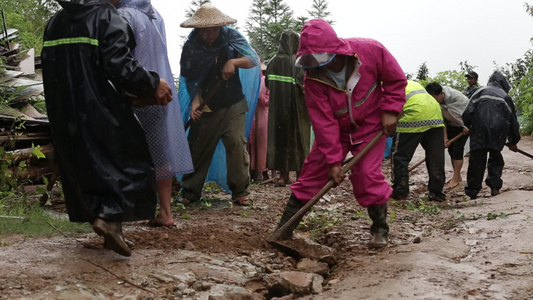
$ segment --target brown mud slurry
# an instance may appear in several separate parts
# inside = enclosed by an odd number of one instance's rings
[[[506,163],[503,176],[504,186],[500,195],[490,198],[490,189],[484,188],[476,201],[465,199],[463,191],[468,163],[467,157],[463,169],[463,182],[457,187],[446,192],[448,200],[444,203],[427,202],[423,198],[427,190],[427,174],[424,163],[411,173],[411,191],[408,201],[389,202],[390,244],[385,250],[369,251],[365,245],[370,240],[370,223],[365,209],[359,206],[353,196],[348,181],[329,192],[303,220],[304,228],[297,229],[297,236],[312,239],[334,250],[336,263],[330,270],[320,294],[302,297],[312,299],[533,299],[533,247],[531,230],[533,210],[533,159],[505,149],[503,153]],[[276,187],[272,184],[262,185],[253,184],[251,188],[252,207],[233,206],[229,195],[222,193],[207,193],[209,205],[194,204],[182,209],[174,207],[175,228],[150,226],[145,222],[124,224],[125,236],[137,245],[130,258],[122,257],[102,247],[102,239],[93,233],[76,237],[28,238],[21,235],[2,237],[0,249],[0,299],[205,299],[215,294],[219,286],[241,286],[257,299],[273,298],[267,287],[266,277],[283,271],[295,271],[297,259],[282,254],[266,241],[275,228],[290,193],[289,187]],[[533,138],[524,136],[518,147],[533,154]],[[298,240],[286,242],[308,255],[317,248],[308,248]],[[385,160],[383,170],[390,179],[390,164]],[[424,157],[419,148],[412,163]],[[61,202],[54,201],[56,210],[64,210]],[[446,167],[447,178],[452,176],[449,163]],[[317,226],[327,228],[318,231]]]

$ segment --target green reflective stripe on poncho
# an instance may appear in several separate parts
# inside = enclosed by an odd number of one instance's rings
[[[268,74],[268,80],[284,82],[295,84],[296,84],[296,82],[294,78],[288,76],[284,76],[272,74]]]
[[[88,44],[92,45],[97,46],[99,45],[99,41],[97,39],[93,39],[86,37],[77,37],[75,38],[66,38],[55,40],[45,41],[43,45],[45,47],[49,47],[61,45],[72,44]]]

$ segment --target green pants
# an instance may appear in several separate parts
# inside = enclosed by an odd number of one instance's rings
[[[232,198],[235,199],[249,194],[248,188],[250,181],[249,168],[250,160],[249,155],[246,149],[247,140],[245,134],[245,114],[248,110],[247,101],[243,100],[229,107],[216,112],[204,112],[199,120],[193,123],[190,129],[188,139],[195,171],[194,173],[184,175],[182,181],[182,196],[191,201],[196,201],[201,198],[202,190],[218,141],[221,139],[224,145],[226,151],[227,173],[227,183],[232,193]]]

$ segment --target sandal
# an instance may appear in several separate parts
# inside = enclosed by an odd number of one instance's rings
[[[176,225],[175,223],[171,224],[165,224],[159,223],[155,218],[148,221],[148,225],[152,227],[175,227]]]
[[[286,185],[286,180],[285,182],[284,178],[280,177],[278,178],[277,179],[275,183],[275,187],[285,187]]]
[[[247,196],[244,196],[239,198],[233,199],[233,201],[235,205],[244,206],[249,206],[250,204],[250,203],[247,198]]]
[[[191,201],[184,197],[182,197],[178,199],[177,202],[183,204],[183,205],[187,205],[191,203]]]

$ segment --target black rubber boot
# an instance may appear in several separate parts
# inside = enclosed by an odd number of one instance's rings
[[[121,228],[121,222],[113,222],[107,221],[101,218],[97,218],[93,224],[93,229],[96,233],[104,238],[104,246],[109,249],[114,251],[119,254],[125,256],[131,256],[131,250],[124,240],[122,235]]]
[[[277,228],[279,229],[281,227],[299,211],[304,205],[301,201],[297,199],[295,195],[291,193],[291,195],[287,203]],[[293,238],[293,232],[298,226],[301,220],[301,217],[300,220],[290,227],[281,237],[282,240],[287,240]]]
[[[373,222],[370,229],[372,237],[372,240],[367,244],[368,248],[373,249],[380,249],[386,247],[388,244],[388,237],[389,227],[387,223],[387,203],[380,205],[374,205],[368,206],[367,210],[369,215]]]
[[[132,250],[136,249],[135,248],[135,243],[127,239],[123,236],[122,224],[120,222],[117,226],[119,227],[120,237],[121,235],[122,239],[127,246]],[[111,249],[110,242],[109,244],[108,240],[104,239],[104,247],[108,249]]]

